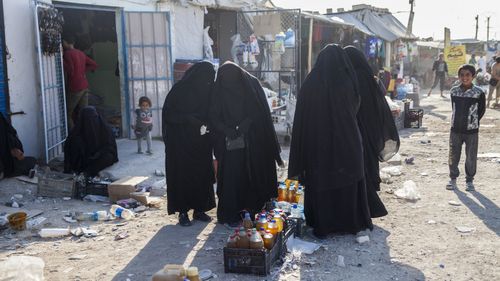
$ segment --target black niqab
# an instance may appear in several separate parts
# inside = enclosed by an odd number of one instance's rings
[[[298,97],[293,126],[288,177],[298,177],[305,186],[305,197],[304,210],[307,224],[314,228],[314,233],[321,236],[336,232],[344,232],[355,233],[362,230],[373,228],[370,216],[364,179],[363,155],[362,142],[357,123],[356,116],[360,103],[356,76],[349,59],[342,48],[336,45],[328,45],[320,53],[314,67],[305,80]]]
[[[4,114],[0,113],[0,173],[4,171],[4,176],[8,177],[14,174],[15,168],[15,162],[14,158],[11,154],[12,149],[16,148],[23,151],[23,147],[21,142],[18,137],[16,131],[3,115]]]
[[[176,212],[186,212],[191,209],[201,212],[207,211],[215,207],[215,197],[213,187],[215,180],[212,159],[212,148],[210,134],[200,135],[200,127],[208,124],[208,116],[210,96],[215,78],[215,71],[213,65],[208,62],[201,62],[192,66],[185,74],[181,80],[174,85],[164,102],[162,113],[163,138],[165,145],[165,159],[167,186],[168,214],[172,214]]]
[[[383,94],[363,53],[351,45],[344,48],[355,70],[358,80],[359,93],[361,97],[361,105],[357,115],[358,123],[363,140],[364,158],[364,165],[365,175],[370,212],[372,217],[379,217],[387,215],[387,211],[376,192],[380,190],[379,161],[383,161],[389,159],[398,151],[399,145],[399,136],[389,107]]]
[[[116,141],[111,129],[108,125],[97,112],[93,106],[88,106],[81,109],[78,120],[65,142],[64,150],[65,156],[65,172],[85,172],[90,176],[95,176],[100,171],[118,161]]]
[[[245,208],[252,213],[260,211],[263,205],[272,198],[277,196],[277,186],[276,161],[281,165],[280,150],[266,97],[259,81],[253,76],[232,62],[227,62],[219,68],[211,102],[210,119],[215,131],[215,154],[219,164],[217,192],[219,198],[218,211],[218,218],[220,222],[234,222],[238,220],[238,212]],[[243,134],[245,141],[245,149],[228,151],[225,144],[226,138],[233,139]]]

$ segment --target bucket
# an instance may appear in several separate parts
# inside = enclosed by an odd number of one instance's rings
[[[12,229],[21,231],[26,229],[26,222],[27,214],[23,212],[15,212],[17,213],[10,214],[8,217],[9,224]]]

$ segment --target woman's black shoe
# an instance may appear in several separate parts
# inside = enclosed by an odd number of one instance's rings
[[[187,213],[180,213],[179,216],[179,224],[182,226],[190,226],[192,225],[191,221],[190,221]]]
[[[205,222],[209,222],[213,219],[212,218],[203,212],[194,212],[193,215],[193,219]]]

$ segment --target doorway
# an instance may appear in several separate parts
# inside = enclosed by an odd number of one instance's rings
[[[112,128],[115,137],[121,137],[123,134],[122,121],[122,111],[120,82],[119,59],[116,25],[116,12],[112,10],[92,9],[92,7],[87,8],[71,7],[56,4],[56,6],[62,13],[64,17],[63,36],[70,35],[75,38],[75,47],[83,52],[97,63],[98,67],[95,71],[85,73],[89,84],[89,105],[94,106],[100,114]]]

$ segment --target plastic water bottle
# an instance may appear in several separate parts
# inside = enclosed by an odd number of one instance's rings
[[[126,220],[134,219],[135,215],[132,211],[115,204],[111,206],[110,212],[113,216],[125,219]]]
[[[291,211],[291,215],[289,216],[296,218],[301,218],[301,214],[300,209],[299,209],[297,204],[295,202],[292,206]]]
[[[108,212],[104,211],[95,211],[97,212],[80,213],[76,214],[76,219],[79,221],[105,221],[110,219]]]

